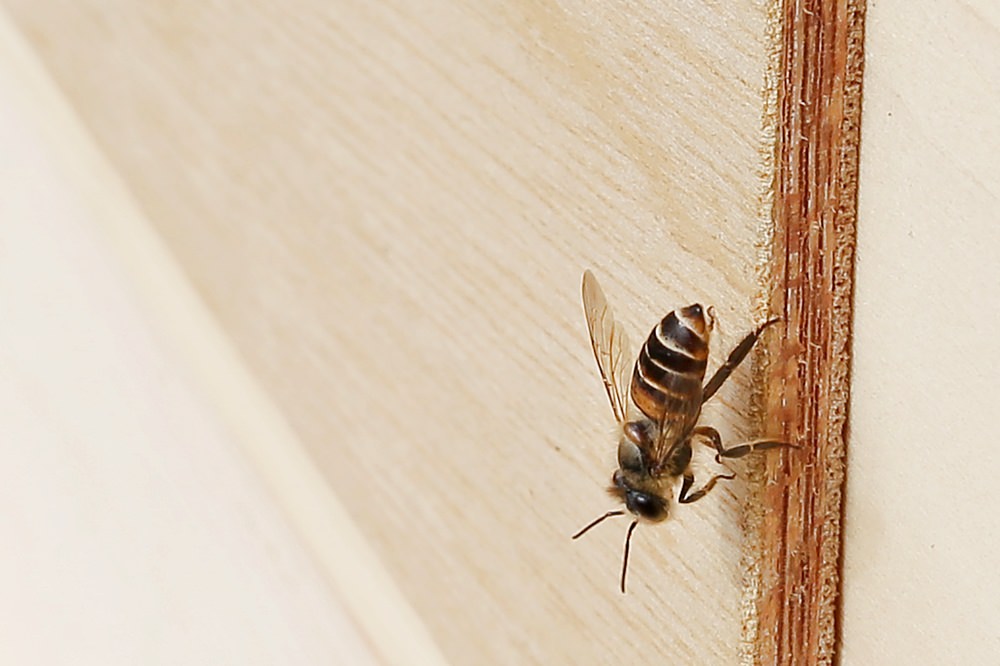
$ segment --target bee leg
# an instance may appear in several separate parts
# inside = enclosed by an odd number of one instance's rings
[[[766,328],[778,322],[780,318],[772,318],[759,326],[745,337],[732,351],[726,361],[716,371],[704,387],[702,399],[703,403],[713,396],[717,391],[746,357]]]
[[[739,458],[755,451],[760,451],[778,448],[788,448],[797,449],[801,447],[787,442],[775,440],[765,439],[760,439],[749,442],[726,449],[716,455],[717,462],[721,462],[721,457],[730,458]]]
[[[694,482],[694,478],[689,470],[683,476],[682,486],[678,500],[679,503],[684,504],[695,502],[705,496],[715,485],[720,479],[731,480],[735,478],[735,475],[718,475],[714,476],[701,488],[693,493],[688,494]]]
[[[752,452],[784,447],[796,449],[800,447],[793,444],[776,440],[766,439],[754,440],[727,449],[723,446],[720,435],[716,429],[708,426],[702,426],[694,429],[694,434],[701,435],[710,440],[717,452],[715,461],[721,463],[721,458],[740,458]]]
[[[711,443],[717,452],[717,458],[722,456],[725,452],[719,432],[715,428],[708,426],[700,426],[693,429],[693,434],[701,436],[711,441]]]

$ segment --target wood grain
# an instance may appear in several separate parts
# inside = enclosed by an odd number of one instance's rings
[[[204,4],[4,0],[3,5],[65,97],[142,209],[123,228],[164,240],[231,343],[294,429],[287,438],[241,432],[233,438],[262,479],[295,457],[283,447],[308,446],[311,475],[337,495],[446,655],[456,663],[734,663],[763,663],[795,637],[830,645],[820,601],[800,587],[804,552],[789,549],[779,578],[773,562],[740,556],[740,505],[761,506],[743,482],[721,488],[659,529],[637,531],[629,597],[615,592],[622,534],[609,527],[572,548],[567,535],[608,506],[602,490],[613,463],[609,415],[588,351],[576,292],[583,267],[595,268],[634,338],[669,308],[696,298],[714,302],[722,317],[716,353],[768,310],[771,266],[783,3],[422,3],[418,13],[402,3],[224,2]],[[991,1],[878,0],[869,6],[852,402],[849,494],[844,529],[843,663],[999,663],[1000,589],[994,410],[1000,356],[997,282],[1000,16]],[[258,623],[262,633],[239,637],[249,659],[280,653],[280,640],[300,641],[309,664],[336,652],[336,615],[288,592],[316,585],[293,554],[281,570],[238,526],[197,512],[188,523],[133,521],[151,540],[88,540],[91,521],[38,521],[15,532],[8,572],[42,570],[31,553],[71,574],[80,558],[49,560],[33,545],[73,541],[130,571],[148,572],[141,543],[173,543],[166,532],[206,524],[214,538],[188,540],[229,562],[260,562],[259,575],[231,588],[237,600],[247,588],[285,611],[244,605],[200,628],[151,619],[130,626],[164,638],[168,661],[210,661],[230,630]],[[329,512],[286,481],[271,484],[272,496],[300,518],[283,527],[248,478],[238,494],[198,487],[241,461],[219,455],[214,439],[173,467],[198,507],[232,507],[266,529],[277,553],[297,553],[300,540],[330,537]],[[4,600],[20,639],[3,644],[10,662],[31,661],[30,636],[56,632],[53,651],[100,634],[86,631],[114,605],[87,606],[99,576],[46,577],[47,591],[91,613],[66,618]],[[705,416],[731,440],[797,422],[799,412],[746,414],[751,374],[743,372]],[[91,394],[107,384],[71,382],[50,401],[31,401],[47,414],[94,404],[96,443],[134,453],[103,421],[133,423],[121,406],[144,405],[131,392],[106,406]],[[71,228],[2,264],[27,284],[115,261],[109,253],[54,252]],[[77,514],[119,521],[134,506],[165,507],[170,516],[188,516],[178,487],[140,486],[112,477],[114,513]],[[4,355],[4,431],[15,445],[32,436],[23,380],[37,365]],[[237,573],[201,561],[207,586],[174,586],[177,617],[226,606],[211,590]],[[389,629],[371,592],[349,594],[326,573],[355,625]],[[58,506],[59,487],[8,482],[9,506]],[[157,339],[169,340],[189,312],[146,297],[143,306],[158,313]],[[51,144],[74,156],[78,145],[62,123],[47,123],[45,104],[30,111]],[[801,316],[784,343],[771,332],[770,362],[798,360]],[[834,160],[799,117],[808,140],[797,145],[811,165]],[[147,284],[153,272],[123,243],[128,283]],[[6,312],[24,317],[38,304],[0,286]],[[189,386],[173,394],[195,391],[217,406],[232,398],[233,388]],[[192,412],[167,409],[146,428],[168,432]],[[84,176],[92,163],[81,159],[75,175],[96,200],[119,201]],[[23,327],[7,322],[4,350],[35,344]],[[11,448],[14,471],[32,465],[39,449]],[[761,624],[756,601],[770,589],[774,622]],[[100,663],[135,663],[135,652],[103,650]],[[83,319],[52,329],[52,349],[66,349],[61,335]],[[143,460],[176,461],[166,443]],[[84,379],[125,377],[85,365]],[[746,525],[754,537],[764,516],[750,511]],[[842,33],[801,32],[835,45]],[[345,560],[365,556],[331,538]],[[283,623],[314,608],[313,624]],[[20,185],[29,171],[15,168],[7,182]],[[247,453],[270,443],[270,460]],[[61,201],[54,183],[41,201]],[[191,333],[190,349],[212,350]],[[328,573],[340,559],[316,559]],[[826,5],[803,3],[813,17]]]
[[[260,468],[245,457],[244,439],[213,403],[213,395],[170,342],[163,324],[149,310],[167,311],[186,327],[198,321],[190,309],[153,307],[139,281],[156,278],[170,289],[184,286],[175,274],[163,276],[147,261],[139,272],[125,264],[104,231],[128,200],[107,176],[108,170],[32,53],[0,13],[0,293],[0,456],[4,461],[0,489],[0,528],[7,546],[0,555],[1,662],[8,664],[254,664],[383,663],[344,602],[261,481]],[[145,228],[139,217],[124,216],[134,227]]]
[[[757,524],[759,536],[757,604],[757,663],[830,664],[835,659],[840,578],[841,527],[850,382],[852,310],[863,50],[864,2],[841,0],[830,2],[783,2],[781,8],[781,44],[774,203],[775,219],[772,307],[786,322],[785,337],[773,343],[765,412],[780,416],[783,439],[801,445],[801,450],[768,458],[762,504],[768,507]]]
[[[307,448],[317,469],[357,522],[447,656],[457,663],[642,663],[659,657],[678,663],[734,663],[751,649],[742,634],[741,508],[747,489],[741,481],[720,488],[664,525],[636,532],[628,597],[615,588],[623,531],[604,526],[576,544],[567,536],[610,506],[603,490],[615,461],[609,414],[589,352],[578,298],[582,269],[594,268],[635,340],[669,309],[695,300],[714,304],[720,321],[710,366],[752,325],[764,289],[756,268],[768,249],[774,139],[764,118],[770,48],[766,2],[461,3],[294,2],[217,3],[196,8],[167,3],[4,1],[254,374]],[[732,442],[753,436],[749,366],[740,370],[704,415]]]

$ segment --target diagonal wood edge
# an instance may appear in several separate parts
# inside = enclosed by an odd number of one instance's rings
[[[326,577],[334,591],[372,651],[386,664],[447,664],[423,620],[406,599],[350,515],[322,477],[277,406],[255,378],[115,171],[4,10],[0,10],[0,57],[11,61],[38,121],[51,133],[48,154],[77,188],[75,205],[89,207],[111,251],[121,259],[122,269],[135,279],[130,287],[135,290],[167,347],[186,368],[236,439]]]
[[[864,0],[779,0],[773,16],[781,50],[776,58],[775,154],[770,309],[785,319],[784,335],[771,336],[768,351],[771,360],[764,398],[764,413],[768,415],[768,436],[777,433],[803,447],[799,451],[768,456],[759,497],[765,510],[752,521],[751,578],[748,588],[757,617],[746,633],[752,644],[752,662],[764,664],[833,664],[838,642],[841,536],[851,352],[851,334],[857,189],[863,61]]]

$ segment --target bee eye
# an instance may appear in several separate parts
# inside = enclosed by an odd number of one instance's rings
[[[651,520],[658,520],[664,517],[664,504],[656,498],[646,493],[632,492],[627,498],[627,507],[634,513]]]

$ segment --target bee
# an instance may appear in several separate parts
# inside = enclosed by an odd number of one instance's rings
[[[613,315],[603,291],[592,271],[586,270],[582,280],[582,298],[593,352],[620,434],[617,454],[618,468],[613,474],[609,493],[625,504],[625,509],[635,517],[626,533],[620,585],[624,594],[631,535],[640,521],[657,524],[668,517],[672,490],[678,477],[682,480],[678,503],[693,503],[708,494],[719,480],[735,479],[735,474],[718,474],[692,493],[695,481],[691,466],[692,442],[699,441],[714,448],[716,461],[743,457],[751,452],[795,445],[771,439],[761,439],[726,448],[716,428],[697,425],[703,404],[713,396],[750,352],[762,333],[780,319],[772,317],[743,338],[705,384],[710,335],[714,326],[714,311],[697,303],[669,312],[651,331],[639,351],[629,379],[627,362],[629,349],[627,337]],[[627,513],[621,509],[608,511],[571,537],[575,540],[606,519]],[[629,386],[630,403],[626,400],[625,387]]]

